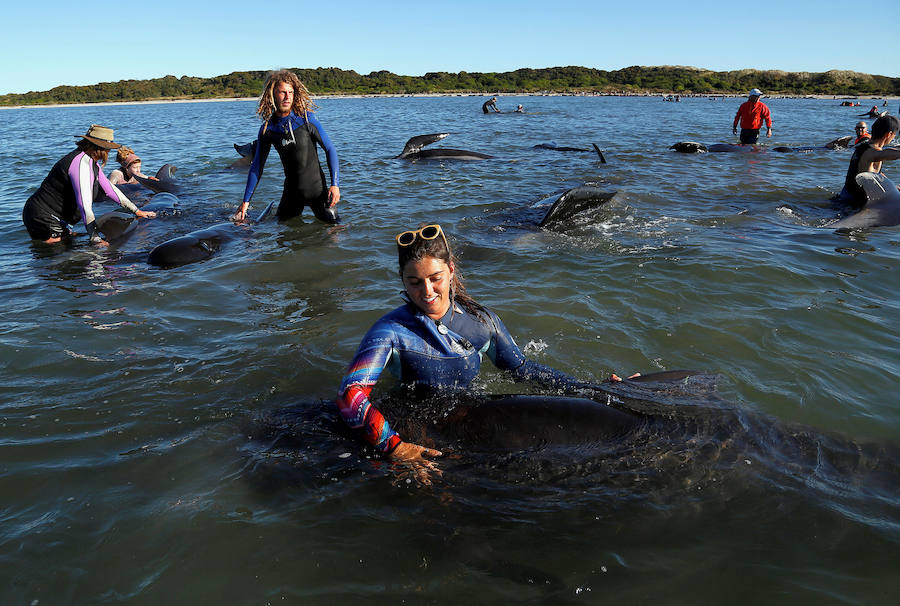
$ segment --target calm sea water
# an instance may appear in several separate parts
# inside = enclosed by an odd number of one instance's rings
[[[229,168],[236,144],[255,138],[253,102],[21,109],[0,111],[0,288],[4,302],[0,316],[0,601],[4,604],[573,603],[886,604],[900,596],[900,517],[897,386],[900,375],[900,232],[894,227],[840,235],[824,226],[836,215],[827,200],[841,186],[849,151],[683,155],[667,150],[676,141],[731,142],[730,123],[739,100],[624,98],[500,97],[502,109],[524,103],[528,115],[481,115],[478,97],[321,99],[319,116],[340,153],[343,227],[329,229],[311,218],[255,226],[209,261],[173,270],[150,269],[145,254],[160,241],[227,219],[242,195],[246,172]],[[345,367],[372,321],[400,302],[393,235],[426,222],[440,222],[453,237],[471,293],[498,312],[530,357],[583,378],[690,367],[717,376],[717,385],[651,404],[667,428],[624,445],[557,451],[538,448],[480,460],[446,458],[443,478],[430,488],[406,482],[402,472],[371,458],[339,429],[331,402]],[[80,238],[68,248],[34,245],[20,222],[23,202],[90,123],[108,125],[142,156],[145,172],[172,161],[182,182],[181,213],[146,222],[119,248],[97,251]],[[833,100],[772,100],[776,145],[818,145],[851,132],[858,111]],[[540,232],[532,225],[554,193],[585,182],[622,193],[613,203],[559,233]],[[439,145],[493,153],[492,161],[411,163],[393,159],[410,136],[451,132]],[[281,171],[274,154],[253,202],[256,210],[280,195]],[[522,391],[486,364],[478,388],[490,394]],[[605,149],[607,165],[591,154],[531,150],[546,143]]]

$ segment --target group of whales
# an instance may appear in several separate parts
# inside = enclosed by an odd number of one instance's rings
[[[162,268],[171,268],[208,259],[218,251],[224,243],[234,239],[246,226],[227,222],[191,232],[158,245],[149,254],[147,263]],[[863,173],[857,176],[857,181],[866,192],[869,200],[864,209],[828,225],[832,229],[859,229],[900,224],[900,192],[895,184],[882,174]],[[551,230],[564,228],[575,216],[600,207],[615,199],[618,192],[608,192],[591,185],[581,185],[562,192],[550,206],[537,226],[542,229]],[[449,148],[424,148],[447,137],[450,133],[434,133],[415,136],[409,139],[396,159],[413,160],[486,160],[496,158],[485,153]],[[143,187],[157,193],[153,199],[155,203],[164,207],[177,203],[176,195],[180,188],[174,177],[177,168],[166,163],[157,173],[155,179],[138,178],[138,184],[118,186],[127,194],[131,194]],[[134,226],[131,218],[112,211],[98,218],[98,225],[108,239],[117,240],[127,235]],[[708,146],[695,142],[686,141],[674,144],[670,148],[682,153],[753,151],[756,147],[751,145],[717,144]],[[606,163],[606,158],[595,143],[592,149],[543,143],[536,145],[531,149],[567,152],[596,152],[601,163]],[[849,147],[851,136],[836,139],[819,148],[797,148],[773,147],[772,151],[796,151],[818,149],[839,149]],[[235,144],[234,148],[242,158],[231,166],[248,165],[255,153],[256,141],[242,145]],[[274,203],[270,203],[255,221],[260,222],[269,215]]]

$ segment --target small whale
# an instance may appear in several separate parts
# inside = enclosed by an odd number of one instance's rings
[[[673,149],[680,153],[703,153],[708,152],[708,147],[701,143],[690,141],[677,142],[668,148]]]
[[[149,253],[147,261],[150,265],[166,269],[177,267],[205,260],[213,256],[221,247],[225,243],[235,239],[241,229],[247,229],[246,225],[237,224],[229,222],[215,225],[167,241],[157,246]],[[269,214],[274,204],[274,200],[264,209],[255,222],[260,222]]]
[[[606,160],[601,150],[596,144],[592,144],[593,150],[584,148],[580,148],[563,146],[558,146],[554,144],[541,143],[533,146],[532,149],[539,149],[564,152],[586,152],[595,151],[599,156],[601,163],[606,163]]]
[[[668,148],[681,153],[726,152],[757,152],[767,150],[766,146],[762,146],[742,144],[719,143],[708,146],[698,142],[690,141],[682,141],[674,144]],[[767,149],[777,152],[808,152],[819,149],[845,149],[850,146],[851,136],[845,136],[833,140],[820,147],[816,146],[778,146]]]
[[[900,225],[900,192],[892,181],[883,175],[877,173],[866,172],[856,175],[856,181],[864,190],[868,199],[862,209],[855,213],[827,226],[832,229],[841,230],[861,229],[873,227]]]
[[[583,185],[567,190],[561,194],[546,213],[539,224],[540,228],[552,230],[561,227],[573,217],[588,210],[597,208],[609,202],[616,196],[617,192],[607,192],[595,187]]]
[[[447,137],[450,133],[436,133],[434,134],[419,135],[411,138],[407,141],[402,152],[394,158],[411,160],[426,159],[436,159],[473,160],[490,159],[494,157],[490,155],[477,152],[447,148],[423,149],[426,146]]]

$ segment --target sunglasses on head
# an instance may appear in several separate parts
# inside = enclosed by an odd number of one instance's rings
[[[440,236],[443,238],[445,245],[447,245],[446,238],[440,225],[438,224],[431,224],[423,227],[417,230],[404,231],[396,236],[396,241],[399,247],[408,247],[415,243],[417,238],[424,240],[433,240]]]

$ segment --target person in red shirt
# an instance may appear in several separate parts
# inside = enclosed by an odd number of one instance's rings
[[[759,136],[759,131],[764,121],[767,127],[767,137],[772,137],[772,123],[770,109],[759,100],[762,94],[759,89],[755,88],[748,93],[749,99],[740,106],[733,121],[733,134],[737,134],[737,127],[740,120],[741,129],[740,140],[742,144],[756,144]]]

